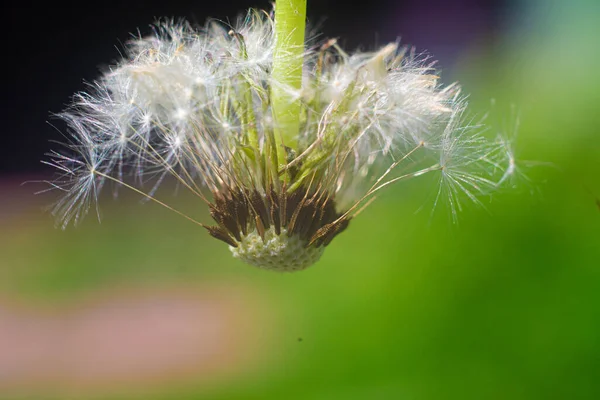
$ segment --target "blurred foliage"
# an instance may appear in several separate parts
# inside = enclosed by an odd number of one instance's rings
[[[264,328],[278,333],[278,340],[262,342],[260,352],[271,361],[259,364],[255,373],[209,389],[186,386],[147,398],[166,399],[210,398],[215,399],[586,399],[600,398],[600,208],[595,204],[600,195],[600,115],[598,108],[600,77],[593,70],[600,60],[598,45],[597,2],[547,2],[528,3],[515,27],[509,26],[503,42],[465,54],[456,74],[472,94],[475,107],[484,110],[489,104],[485,98],[492,92],[501,104],[514,101],[521,117],[517,140],[518,157],[546,163],[525,171],[530,180],[516,181],[516,189],[496,196],[484,210],[468,205],[456,227],[446,220],[443,209],[430,218],[430,205],[422,195],[432,188],[425,182],[395,186],[351,224],[349,230],[336,239],[317,265],[301,273],[281,275],[257,270],[231,258],[227,249],[192,224],[152,204],[140,208],[127,202],[106,209],[103,225],[88,218],[82,227],[58,233],[47,220],[12,227],[0,234],[2,261],[0,292],[67,301],[82,292],[124,281],[235,281],[259,287],[278,316],[277,325]],[[200,203],[181,204],[188,210],[200,207]]]

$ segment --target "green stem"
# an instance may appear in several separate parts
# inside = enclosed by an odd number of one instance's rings
[[[301,89],[304,46],[306,11],[307,0],[277,0],[275,8],[275,30],[276,40],[272,73],[272,79],[274,83],[271,88],[271,100],[273,113],[276,125],[275,136],[277,151],[277,157],[280,168],[287,164],[287,154],[284,146],[298,151],[298,136],[300,125],[301,104],[297,96],[293,94]]]

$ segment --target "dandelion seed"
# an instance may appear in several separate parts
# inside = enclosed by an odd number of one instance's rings
[[[477,202],[517,172],[514,155],[507,141],[486,141],[481,124],[475,124],[466,117],[466,101],[457,85],[440,86],[432,64],[395,42],[373,52],[345,53],[333,39],[320,45],[304,38],[304,10],[288,10],[286,1],[274,15],[252,10],[232,28],[212,21],[199,31],[187,24],[164,20],[155,25],[153,36],[137,38],[128,44],[125,58],[84,92],[75,96],[73,106],[59,116],[68,123],[70,138],[67,150],[79,156],[52,152],[47,163],[56,168],[61,175],[51,186],[66,193],[53,207],[63,227],[79,220],[94,206],[106,180],[115,181],[180,214],[186,216],[155,197],[158,187],[168,175],[206,204],[215,223],[211,225],[188,218],[205,228],[211,236],[227,244],[235,257],[257,267],[278,271],[301,270],[317,262],[326,248],[373,199],[380,190],[401,181],[437,173],[440,184],[436,203],[446,197],[454,216],[461,210],[461,197]],[[286,28],[288,20],[301,21],[302,31]],[[151,181],[150,190],[142,189]]]

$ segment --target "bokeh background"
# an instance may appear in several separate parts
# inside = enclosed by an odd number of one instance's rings
[[[145,33],[156,16],[183,17],[201,23],[210,16],[225,20],[250,7],[270,8],[267,1],[173,2],[49,2],[44,5],[13,1],[3,5],[2,152],[0,158],[0,398],[65,399],[498,399],[600,399],[600,82],[600,2],[545,0],[368,1],[353,5],[346,1],[309,1],[308,18],[328,37],[338,37],[347,48],[370,48],[398,38],[439,59],[444,82],[461,81],[475,112],[490,110],[494,128],[512,133],[524,175],[482,208],[468,205],[454,226],[442,206],[431,216],[433,182],[424,180],[394,186],[352,223],[350,229],[334,241],[316,266],[297,274],[275,274],[250,267],[232,258],[227,248],[182,218],[127,193],[117,201],[104,197],[102,224],[90,217],[79,227],[60,231],[43,207],[51,203],[53,195],[33,195],[45,185],[22,182],[46,179],[52,172],[39,162],[61,135],[46,121],[105,66],[119,56],[119,44],[138,28]],[[169,194],[170,203],[208,220],[208,215],[191,196]]]

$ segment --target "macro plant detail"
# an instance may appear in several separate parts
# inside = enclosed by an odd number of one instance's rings
[[[332,240],[370,203],[381,189],[397,182],[429,174],[439,174],[436,203],[446,197],[454,217],[460,209],[461,196],[477,202],[479,196],[491,194],[516,171],[510,143],[501,137],[485,138],[485,127],[466,116],[467,103],[456,84],[443,87],[438,82],[433,63],[394,42],[372,52],[347,53],[333,40],[305,39],[305,1],[278,1],[274,13],[251,10],[232,27],[212,20],[199,30],[184,22],[163,21],[155,24],[153,35],[129,41],[124,58],[84,92],[76,94],[70,107],[59,115],[69,126],[65,152],[53,151],[47,163],[58,169],[60,176],[49,184],[64,194],[52,207],[62,227],[77,222],[94,207],[105,184],[112,181],[170,209],[204,227],[211,236],[227,244],[235,257],[255,266],[276,271],[298,271],[315,263]],[[196,221],[157,198],[157,188],[169,176],[207,205],[215,224],[211,225]]]

